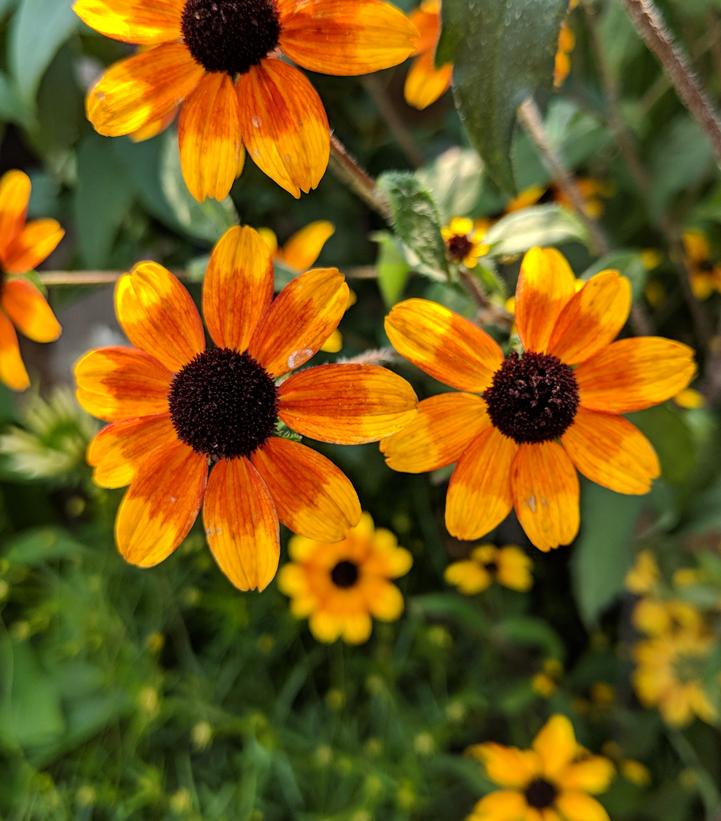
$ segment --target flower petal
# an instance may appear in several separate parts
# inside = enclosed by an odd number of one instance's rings
[[[59,338],[62,329],[53,312],[42,293],[32,284],[26,280],[16,279],[10,279],[5,283],[0,292],[0,304],[12,321],[22,334],[33,341],[46,343],[54,341]]]
[[[280,48],[295,62],[307,69],[332,75],[358,75],[373,72],[399,64],[413,54],[417,46],[418,34],[408,17],[389,3],[373,0],[298,0],[291,11],[282,14]]]
[[[535,247],[528,251],[523,259],[516,291],[516,320],[519,334],[526,350],[542,353],[546,351],[556,321],[563,309],[575,293],[575,277],[564,256],[555,249]]]
[[[369,610],[374,617],[382,621],[394,621],[401,617],[404,609],[404,602],[403,597],[399,589],[393,584],[387,581],[383,581],[372,587],[372,593],[367,602]]]
[[[525,786],[539,774],[540,763],[537,754],[529,750],[523,750],[513,747],[508,747],[492,742],[472,746],[468,752],[482,761],[489,779],[500,786],[521,788]]]
[[[157,565],[169,556],[183,541],[197,518],[207,481],[207,459],[177,440],[173,445],[161,449],[141,465],[118,509],[115,527],[116,542],[121,555],[131,564],[145,568]]]
[[[615,770],[610,760],[599,756],[592,756],[579,762],[570,764],[562,773],[559,781],[563,785],[563,789],[572,791],[576,790],[594,794],[601,793],[607,790],[614,776]]]
[[[562,311],[553,329],[547,351],[570,365],[575,365],[588,359],[614,340],[625,324],[630,311],[632,298],[630,281],[615,271],[608,270],[595,275],[573,296]]]
[[[193,197],[201,203],[208,197],[221,200],[227,197],[239,171],[243,149],[240,127],[238,98],[230,76],[222,73],[212,73],[204,76],[182,107],[178,127],[180,156],[184,179]]]
[[[610,817],[604,807],[595,799],[581,792],[562,792],[556,802],[557,806],[563,817],[569,821],[611,821]]]
[[[29,387],[30,383],[29,377],[21,356],[17,337],[14,327],[6,315],[0,310],[0,381],[12,390],[23,391]]]
[[[372,620],[369,613],[363,612],[357,612],[342,616],[342,637],[345,642],[352,645],[359,645],[365,643],[370,637],[372,630]]]
[[[108,347],[89,352],[76,363],[74,372],[77,385],[77,398],[82,407],[89,413],[101,419],[112,421],[143,416],[150,416],[168,412],[168,401],[167,397],[172,376],[157,360],[150,355],[132,348]]]
[[[579,749],[575,736],[573,725],[566,716],[558,714],[550,718],[534,739],[533,748],[541,759],[543,775],[553,779],[574,759]]]
[[[251,340],[249,352],[272,376],[277,377],[306,363],[320,348],[337,326],[345,313],[349,297],[349,290],[344,277],[337,269],[314,269],[294,279],[277,296]]]
[[[157,450],[170,446],[178,440],[168,413],[155,416],[144,417],[119,421],[105,427],[92,440],[88,449],[87,461],[94,468],[93,479],[101,488],[117,488],[129,485],[133,480],[141,463],[155,454]]]
[[[422,401],[418,406],[418,413],[411,422],[397,433],[381,442],[381,450],[389,467],[400,472],[417,473],[435,470],[457,461],[471,442],[490,424],[486,411],[485,402],[476,395],[464,393],[445,393]]]
[[[508,514],[512,506],[510,479],[511,464],[519,447],[514,441],[504,436],[494,427],[487,427],[475,440],[461,457],[451,477],[448,490],[445,517],[447,530],[456,538],[470,540],[481,537],[496,527]]]
[[[151,45],[178,40],[181,36],[181,22],[184,0],[139,0],[76,0],[72,9],[89,27],[110,38],[134,44]]]
[[[251,157],[261,170],[296,198],[316,187],[325,173],[330,155],[330,133],[326,112],[317,93],[307,78],[295,68],[276,59],[266,59],[237,79],[241,130],[244,143]]]
[[[240,590],[264,590],[276,574],[279,561],[279,528],[278,519],[270,492],[254,467],[246,458],[221,461],[212,469],[207,491],[203,517],[208,543],[215,559],[223,573]]]
[[[150,354],[172,372],[177,372],[205,348],[204,332],[199,314],[189,293],[176,277],[160,265],[152,262],[141,262],[129,273],[120,277],[115,290],[115,307],[118,320],[129,340],[140,349]]]
[[[517,517],[528,537],[535,546],[544,551],[571,543],[578,533],[580,519],[579,504],[579,483],[576,470],[562,446],[554,442],[521,445],[513,463],[511,480],[514,505]]]
[[[492,583],[492,578],[488,571],[480,564],[471,560],[464,560],[452,563],[445,569],[444,578],[446,582],[457,587],[462,594],[470,596],[485,591]]]
[[[523,793],[513,790],[500,790],[488,794],[477,803],[470,818],[474,821],[487,821],[491,819],[495,821],[519,821],[519,819],[527,820],[527,806]]]
[[[642,337],[614,342],[580,365],[575,372],[580,391],[581,405],[589,409],[617,413],[627,413],[644,409],[673,397],[688,385],[696,372],[693,349],[681,343],[657,337]]]
[[[359,444],[376,441],[395,432],[411,421],[416,414],[417,398],[410,384],[400,376],[382,367],[356,364],[321,365],[302,371],[288,378],[279,388],[279,417],[291,428],[301,434],[321,441],[339,444]]]
[[[205,70],[194,61],[186,47],[179,43],[166,43],[138,53],[111,66],[89,92],[86,103],[86,115],[98,133],[107,136],[123,136],[137,131],[149,123],[165,118],[192,92],[203,76]]]
[[[385,320],[386,332],[395,349],[403,356],[428,374],[444,384],[463,390],[481,392],[490,384],[494,373],[503,363],[503,354],[497,343],[485,332],[466,319],[441,305],[425,299],[410,299],[395,305]]]
[[[580,407],[573,423],[562,438],[562,443],[575,466],[587,478],[618,493],[643,494],[650,490],[653,480],[660,475],[661,470],[658,458],[652,445],[636,427],[621,416],[593,411]]]
[[[335,232],[335,227],[332,222],[321,220],[309,224],[294,234],[277,254],[277,258],[288,267],[299,272],[304,272],[314,265],[321,253],[326,243]]]
[[[252,457],[252,461],[269,490],[282,523],[296,533],[321,542],[336,542],[344,538],[348,530],[357,524],[361,516],[360,502],[353,486],[344,473],[325,457],[304,445],[290,440],[272,437]]]
[[[246,350],[261,318],[269,307],[273,294],[273,266],[270,251],[260,234],[249,226],[231,228],[223,235],[213,250],[203,284],[203,311],[209,332],[214,342],[220,347],[229,347],[241,352]]]
[[[5,249],[3,256],[4,260],[4,268],[7,273],[24,273],[33,270],[53,252],[65,234],[64,230],[55,219],[45,219],[30,222],[20,231]]]
[[[15,170],[5,173],[0,179],[0,260],[5,261],[5,250],[20,233],[25,222],[31,191],[31,180],[25,172]]]
[[[406,77],[404,88],[404,96],[407,103],[417,109],[424,110],[439,99],[451,86],[453,74],[453,64],[448,64],[436,69],[434,52],[431,50],[417,57],[413,61]]]

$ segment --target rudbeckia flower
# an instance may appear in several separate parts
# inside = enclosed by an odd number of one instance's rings
[[[707,299],[715,292],[721,292],[721,264],[713,262],[710,243],[706,235],[699,231],[694,230],[683,233],[683,242],[687,264],[690,274],[690,282],[694,295],[699,299],[703,300]]]
[[[412,565],[411,553],[397,545],[396,537],[390,531],[375,527],[370,515],[364,512],[358,525],[349,532],[345,540],[331,544],[299,536],[290,539],[289,551],[292,562],[285,564],[279,574],[278,587],[292,598],[291,611],[298,618],[309,618],[309,627],[316,639],[323,642],[332,642],[339,638],[352,645],[366,642],[372,632],[372,617],[385,621],[396,621],[404,610],[402,594],[391,581],[406,574]]]
[[[279,520],[296,532],[318,540],[338,541],[358,522],[362,511],[350,481],[327,459],[300,442],[284,437],[284,425],[301,435],[327,442],[357,444],[376,440],[405,424],[415,412],[415,395],[404,379],[379,366],[323,365],[287,375],[310,360],[341,319],[348,301],[348,287],[337,269],[314,269],[296,278],[273,299],[273,267],[269,247],[254,229],[237,227],[226,232],[213,251],[203,285],[203,312],[214,347],[206,347],[202,321],[189,294],[176,278],[160,265],[144,261],[119,280],[115,295],[116,315],[133,347],[110,347],[89,352],[75,367],[78,400],[88,412],[110,423],[91,443],[88,456],[97,483],[106,488],[130,486],[118,510],[115,532],[118,549],[129,563],[142,567],[155,566],[169,556],[188,534],[204,501],[203,517],[208,544],[220,568],[239,589],[263,589],[275,575],[279,557]]]
[[[25,222],[31,193],[31,181],[24,172],[15,170],[6,173],[0,180],[0,381],[13,390],[21,391],[29,388],[30,380],[20,353],[16,328],[26,337],[36,342],[52,342],[60,336],[62,329],[50,307],[40,291],[28,280],[20,276],[34,269],[50,255],[64,236],[64,231],[56,220],[48,219]]]
[[[420,110],[425,109],[440,98],[451,87],[453,68],[452,64],[446,64],[437,68],[435,64],[435,53],[441,31],[440,0],[424,0],[418,9],[410,14],[411,21],[416,27],[420,36],[414,59],[405,81],[404,94],[407,103]]]
[[[479,258],[488,253],[490,246],[482,241],[491,223],[486,220],[473,220],[467,217],[454,217],[446,226],[442,227],[441,233],[446,246],[446,252],[450,261],[468,268],[473,268],[477,266]]]
[[[507,588],[519,591],[528,591],[533,583],[531,560],[520,548],[510,545],[498,548],[490,544],[484,544],[474,549],[468,559],[455,562],[447,567],[444,575],[447,582],[457,587],[459,591],[465,595],[472,595],[485,591],[495,582]]]
[[[502,788],[480,799],[467,821],[599,821],[610,821],[606,809],[592,796],[605,792],[614,776],[614,766],[605,757],[588,755],[577,742],[572,724],[564,715],[554,715],[537,735],[530,750],[507,747],[494,743],[485,743],[471,747],[468,752],[483,762],[488,778]]]
[[[693,350],[678,342],[654,337],[614,340],[624,326],[631,307],[631,282],[616,271],[602,271],[576,291],[575,277],[564,257],[556,250],[534,248],[525,255],[516,291],[516,322],[523,350],[505,355],[497,343],[473,323],[437,303],[415,298],[397,304],[386,319],[386,332],[397,351],[434,378],[463,392],[445,393],[421,402],[418,415],[407,428],[380,443],[390,468],[411,473],[431,471],[456,462],[445,505],[448,532],[460,539],[476,540],[499,525],[513,507],[529,539],[543,551],[571,542],[579,530],[579,483],[577,470],[593,481],[619,493],[645,494],[661,470],[652,444],[622,414],[644,409],[669,399],[687,385],[695,373]]]
[[[330,154],[330,133],[326,113],[317,92],[301,71],[279,58],[283,55],[308,70],[333,75],[360,75],[399,64],[413,52],[418,34],[403,12],[381,0],[76,0],[74,10],[87,25],[108,37],[141,46],[139,53],[110,67],[88,94],[86,114],[96,130],[105,136],[151,136],[167,126],[178,109],[181,164],[188,188],[197,200],[225,197],[242,169],[246,149],[260,169],[295,197],[316,187],[325,172]]]

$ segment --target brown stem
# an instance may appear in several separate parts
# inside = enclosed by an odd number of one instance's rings
[[[365,171],[351,155],[340,140],[335,135],[331,133],[331,146],[330,169],[338,179],[354,191],[371,209],[375,211],[385,220],[390,223],[392,218],[390,207],[384,196],[379,191],[374,179]]]
[[[476,303],[479,309],[478,314],[478,319],[481,325],[490,324],[494,324],[511,329],[513,322],[513,316],[499,306],[490,301],[477,279],[466,268],[461,268],[460,273],[460,278],[462,283]]]
[[[412,168],[418,168],[423,165],[424,157],[412,133],[399,113],[397,107],[389,97],[386,86],[379,74],[371,74],[364,78],[362,82],[385,121],[389,129]]]
[[[393,348],[388,347],[384,348],[369,350],[350,358],[340,358],[336,360],[338,363],[349,364],[370,364],[379,365],[392,364],[401,361],[401,358]]]

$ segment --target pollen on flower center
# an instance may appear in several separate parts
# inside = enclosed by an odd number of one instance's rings
[[[525,796],[527,804],[532,807],[538,809],[545,809],[553,806],[558,795],[558,790],[552,783],[542,778],[538,778],[531,782],[527,787],[525,791]]]
[[[260,63],[263,58],[277,47],[280,35],[280,20],[275,0],[186,0],[182,18],[182,32],[184,41],[195,60],[209,72],[225,72],[232,76],[246,73],[251,67]]]
[[[359,572],[357,564],[351,561],[346,560],[342,560],[335,565],[331,571],[331,579],[336,587],[345,588],[349,588],[355,585],[359,576]]]
[[[455,235],[449,238],[446,242],[448,254],[451,259],[458,262],[462,262],[470,254],[474,247],[473,242],[465,235]]]
[[[272,435],[276,426],[278,401],[275,383],[259,363],[246,353],[241,354],[229,348],[219,348],[202,352],[176,374],[171,384],[168,399],[172,422],[179,438],[197,452],[216,460],[248,457]]]
[[[527,352],[522,355],[511,353],[494,376],[491,386],[482,394],[487,403],[489,415],[494,426],[504,434],[519,443],[537,443],[551,441],[560,437],[572,424],[579,406],[579,388],[572,369],[551,355]]]

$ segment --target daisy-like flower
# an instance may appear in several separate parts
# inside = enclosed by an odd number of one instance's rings
[[[516,322],[523,350],[504,355],[498,344],[476,325],[441,305],[421,298],[398,303],[386,319],[386,332],[398,352],[433,377],[463,393],[444,393],[421,402],[418,415],[407,428],[380,443],[390,468],[411,473],[431,471],[456,462],[449,486],[445,515],[448,531],[458,539],[479,539],[500,524],[513,507],[529,539],[543,551],[572,542],[579,529],[579,483],[577,470],[593,481],[619,493],[645,494],[661,470],[652,444],[622,414],[647,408],[672,397],[688,384],[695,372],[693,350],[681,343],[656,337],[614,340],[626,322],[631,306],[631,283],[615,271],[602,271],[576,291],[575,278],[566,260],[557,250],[534,248],[524,256],[516,292]]]
[[[50,255],[64,236],[64,231],[55,219],[45,219],[25,222],[31,193],[31,181],[25,172],[13,170],[0,177],[0,381],[12,390],[21,391],[29,388],[30,380],[21,356],[16,329],[32,341],[45,343],[55,341],[61,334],[61,326],[41,292],[27,279],[20,276],[31,271]]]
[[[180,107],[179,132],[181,163],[187,186],[197,200],[225,197],[242,169],[246,149],[260,169],[295,197],[316,187],[325,172],[330,154],[330,133],[326,113],[319,96],[303,73],[280,58],[283,54],[305,69],[332,75],[360,75],[402,63],[415,50],[417,34],[413,25],[399,9],[381,0],[76,0],[74,10],[87,25],[108,37],[142,47],[137,54],[110,67],[88,94],[86,114],[97,131],[106,136],[151,136],[166,127]]]
[[[468,752],[484,764],[488,778],[501,788],[480,799],[467,821],[610,821],[606,809],[592,796],[605,792],[614,776],[614,765],[605,757],[588,755],[577,742],[572,724],[564,715],[554,715],[537,735],[530,750],[507,747],[494,743],[485,743],[471,747]]]
[[[635,627],[649,636],[658,636],[678,630],[700,630],[703,625],[703,618],[700,611],[690,603],[677,599],[662,600],[644,596],[635,606],[632,615],[632,621]]]
[[[488,253],[489,246],[482,241],[491,223],[486,220],[473,220],[467,217],[454,217],[448,224],[441,229],[442,236],[446,246],[447,255],[452,262],[470,268],[476,267],[480,258]]]
[[[707,299],[715,292],[721,292],[721,264],[712,260],[711,246],[706,235],[699,231],[686,231],[683,235],[683,242],[687,264],[689,269],[691,286],[694,294],[697,298],[703,300]]]
[[[495,582],[502,586],[518,591],[524,592],[529,590],[533,583],[531,560],[520,548],[510,545],[499,548],[490,544],[483,544],[473,550],[468,559],[452,563],[447,567],[444,575],[447,582],[457,587],[463,595],[472,595],[485,591]]]
[[[358,525],[349,532],[345,540],[331,544],[299,536],[292,537],[289,543],[290,562],[281,567],[278,582],[279,588],[291,598],[291,612],[298,618],[309,618],[309,627],[315,638],[322,642],[332,642],[339,638],[352,645],[366,642],[372,632],[372,617],[386,622],[397,620],[404,610],[403,596],[391,581],[406,574],[413,563],[410,552],[397,545],[396,537],[390,531],[375,527],[370,515],[364,512]]]
[[[357,495],[346,476],[326,458],[297,441],[284,437],[281,422],[301,435],[327,442],[357,444],[376,440],[405,424],[415,412],[415,395],[404,379],[381,367],[348,364],[313,367],[291,375],[279,385],[275,381],[309,361],[337,325],[347,306],[348,287],[337,269],[314,269],[296,278],[273,300],[273,269],[270,248],[254,229],[235,227],[226,232],[213,251],[203,286],[203,312],[214,347],[206,347],[202,321],[189,294],[176,278],[160,265],[144,261],[119,280],[115,293],[116,315],[133,347],[109,347],[90,352],[75,365],[78,400],[88,412],[110,423],[92,442],[87,455],[97,483],[106,488],[130,486],[118,510],[115,529],[117,546],[127,562],[142,567],[156,566],[176,549],[191,529],[204,499],[203,519],[209,546],[222,571],[239,589],[263,589],[275,575],[279,557],[279,520],[296,532],[315,539],[340,540],[362,515]]]
[[[441,67],[435,66],[435,54],[441,31],[441,0],[423,0],[419,8],[410,14],[410,18],[416,27],[420,36],[414,59],[406,78],[404,90],[405,99],[408,104],[420,110],[425,109],[438,100],[450,87],[452,80],[453,68],[452,64],[446,64]]]
[[[625,580],[625,586],[628,591],[640,595],[650,593],[658,584],[661,578],[660,569],[653,553],[647,549],[643,549],[637,555],[633,567],[626,573]]]

